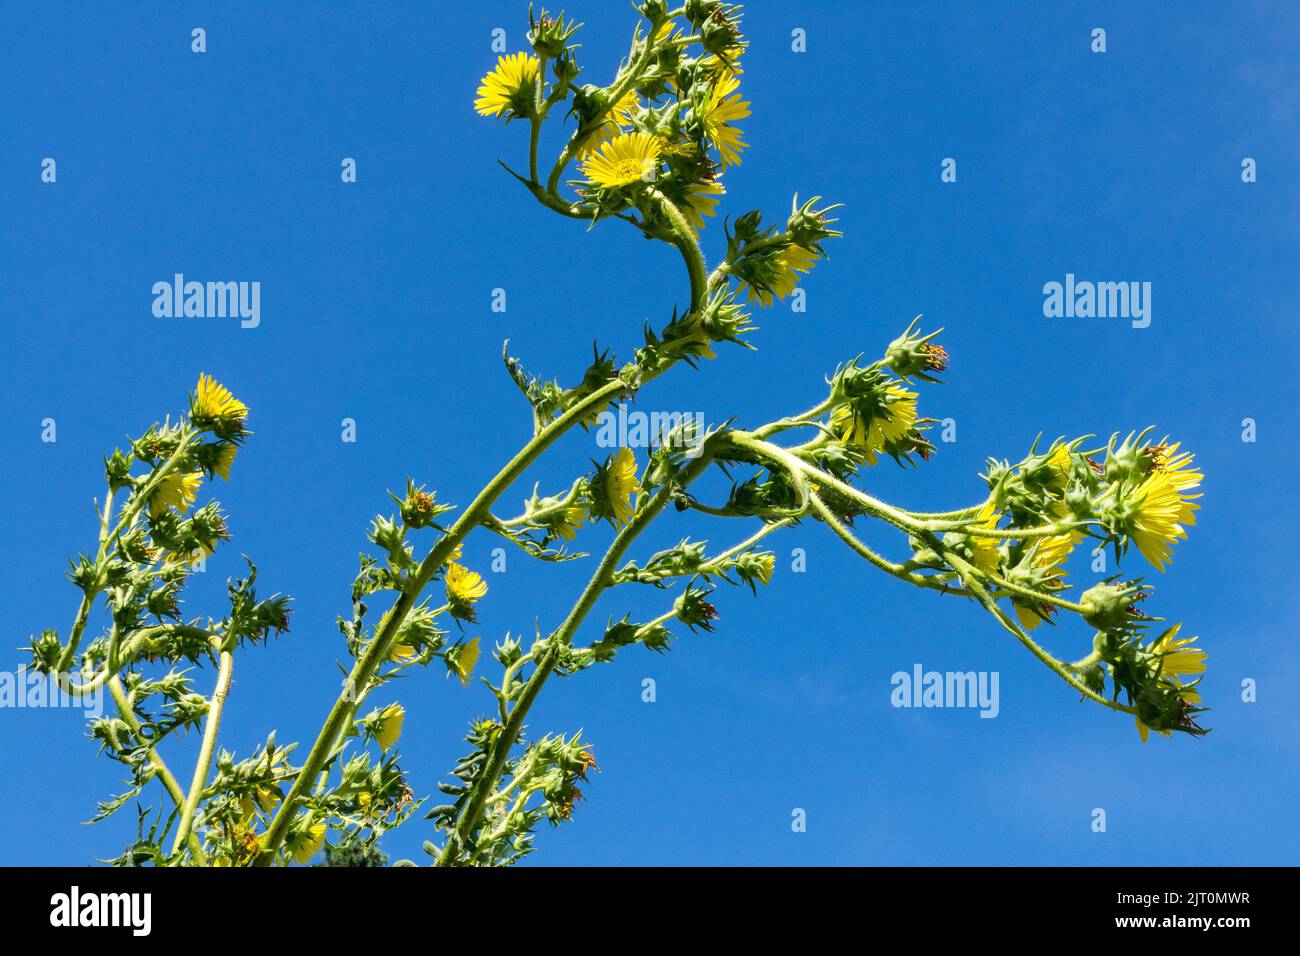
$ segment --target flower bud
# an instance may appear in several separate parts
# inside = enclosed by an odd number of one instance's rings
[[[796,194],[792,204],[792,211],[787,223],[786,229],[794,243],[822,255],[820,244],[824,239],[842,237],[842,232],[830,228],[830,224],[838,221],[826,218],[828,213],[840,206],[834,205],[818,210],[814,206],[823,197],[815,196],[800,206]]]
[[[927,373],[947,370],[948,353],[940,346],[931,344],[931,340],[941,333],[942,328],[924,336],[915,335],[914,330],[921,316],[917,316],[905,332],[890,343],[885,353],[885,361],[893,372],[901,377],[916,377],[929,381],[939,381]]]
[[[566,52],[555,59],[553,66],[553,71],[557,86],[566,87],[576,79],[581,70],[572,54]]]
[[[533,22],[530,9],[530,30],[528,36],[529,43],[538,55],[550,58],[558,58],[566,52],[569,40],[578,28],[573,22],[566,23],[562,16],[554,19],[543,10],[539,19]]]
[[[695,28],[700,28],[707,18],[722,7],[720,0],[686,0],[683,10],[684,16]]]
[[[677,618],[693,630],[697,627],[711,633],[714,628],[712,622],[718,619],[719,615],[715,607],[704,599],[711,591],[688,589],[674,601],[674,612]]]
[[[644,0],[637,9],[639,13],[649,21],[652,27],[656,27],[667,19],[668,7],[666,0]]]
[[[1082,608],[1082,616],[1089,625],[1103,631],[1121,628],[1130,622],[1131,608],[1143,593],[1141,588],[1126,584],[1117,586],[1109,582],[1102,582],[1084,592],[1079,601]]]

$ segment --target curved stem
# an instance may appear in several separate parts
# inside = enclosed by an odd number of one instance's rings
[[[649,194],[659,206],[670,224],[676,237],[676,244],[680,250],[686,263],[690,282],[691,312],[697,311],[703,304],[703,300],[707,290],[707,278],[706,267],[696,234],[690,224],[674,203],[658,189],[652,189]]]
[[[813,508],[826,525],[855,552],[879,569],[908,583],[921,587],[959,596],[974,597],[973,593],[967,590],[951,587],[943,580],[908,571],[904,565],[892,562],[877,553],[852,534],[816,494],[812,494],[811,501]]]
[[[944,557],[961,576],[966,585],[985,608],[999,623],[1054,672],[1084,696],[1110,709],[1131,714],[1137,713],[1134,708],[1106,699],[1085,685],[1071,670],[1069,666],[1056,658],[1039,645],[1011,620],[979,582],[976,570],[960,556],[945,550]],[[942,544],[931,535],[932,545],[942,550]]]

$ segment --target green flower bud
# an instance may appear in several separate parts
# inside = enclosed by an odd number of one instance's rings
[[[590,125],[595,119],[608,106],[609,100],[608,96],[604,90],[591,84],[586,84],[574,94],[572,108],[579,122],[580,129]]]
[[[674,612],[677,618],[693,630],[699,628],[711,633],[714,629],[712,622],[720,618],[716,608],[704,598],[712,591],[688,587],[674,602]]]
[[[637,8],[638,12],[649,21],[652,27],[656,27],[667,18],[668,8],[666,0],[644,0]]]
[[[430,526],[437,526],[436,521],[437,517],[451,510],[453,506],[437,504],[435,493],[425,491],[424,486],[416,487],[408,476],[406,494],[404,498],[399,498],[390,492],[390,496],[398,504],[401,517],[405,526],[412,529],[418,529]]]
[[[529,43],[538,55],[550,58],[557,58],[566,52],[569,40],[578,28],[578,25],[564,21],[563,16],[554,19],[543,10],[539,19],[533,21],[530,8],[530,30],[528,36]]]
[[[716,11],[721,9],[722,5],[720,0],[686,0],[683,10],[684,15],[691,25],[698,28]]]
[[[55,673],[63,648],[56,632],[51,629],[45,629],[40,636],[32,639],[30,646],[30,652],[33,660],[32,669],[39,673]]]
[[[575,57],[570,53],[566,52],[555,59],[553,66],[553,71],[557,87],[566,87],[575,80],[581,71]]]
[[[836,204],[819,210],[814,207],[823,197],[815,196],[800,206],[797,194],[792,202],[792,211],[787,223],[786,230],[794,243],[822,255],[821,242],[829,238],[839,238],[844,234],[829,227],[837,220],[827,218],[828,213],[840,207]]]
[[[1130,434],[1116,447],[1115,442],[1116,436],[1112,436],[1107,449],[1107,455],[1104,467],[1104,476],[1109,483],[1127,480],[1135,482],[1147,477],[1155,457],[1151,451],[1151,447],[1145,443],[1146,431],[1138,435]]]
[[[129,485],[131,458],[125,456],[120,450],[115,449],[112,456],[105,459],[105,468],[107,480],[111,490],[117,491]]]
[[[1109,582],[1103,582],[1087,590],[1081,597],[1079,602],[1083,609],[1082,616],[1089,625],[1103,631],[1122,628],[1131,622],[1131,610],[1134,604],[1144,593],[1143,589],[1129,584],[1115,585]]]
[[[734,241],[742,245],[751,241],[758,237],[761,226],[761,212],[757,210],[751,210],[738,217],[734,225]]]

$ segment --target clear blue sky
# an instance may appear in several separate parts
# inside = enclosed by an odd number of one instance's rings
[[[777,537],[778,578],[763,594],[720,593],[717,634],[681,637],[666,658],[634,648],[615,663],[548,686],[529,723],[534,732],[586,729],[602,765],[572,826],[540,833],[537,863],[923,864],[1295,863],[1299,782],[1293,484],[1300,190],[1300,11],[1292,4],[865,4],[761,1],[748,6],[746,162],[727,176],[726,212],[787,211],[793,191],[841,200],[844,237],[810,279],[807,311],[759,314],[758,352],[727,350],[701,374],[682,367],[644,392],[638,405],[756,423],[814,404],[833,365],[863,350],[874,355],[917,313],[946,328],[950,384],[924,390],[923,413],[957,420],[957,439],[916,472],[883,465],[866,478],[874,494],[923,510],[977,501],[985,456],[1019,458],[1034,435],[1105,433],[1153,423],[1195,451],[1207,477],[1200,520],[1165,576],[1130,561],[1160,586],[1152,608],[1198,634],[1209,653],[1207,738],[1139,741],[1131,721],[1078,698],[973,606],[882,579],[814,523]],[[252,407],[254,435],[220,494],[235,537],[188,595],[191,613],[220,613],[223,581],[253,555],[266,586],[297,597],[292,634],[238,659],[222,744],[245,754],[274,727],[282,740],[311,741],[338,687],[338,631],[367,523],[410,474],[463,504],[527,436],[527,412],[499,366],[502,339],[534,369],[571,378],[584,369],[594,337],[628,356],[647,317],[661,326],[685,292],[676,253],[611,222],[592,232],[539,208],[494,162],[524,163],[527,130],[476,118],[470,104],[496,26],[522,47],[526,2],[431,4],[2,4],[0,40],[0,284],[3,306],[5,648],[50,625],[66,633],[75,605],[64,558],[91,544],[103,453],[182,403],[200,371],[210,371]],[[1,711],[0,862],[78,863],[119,853],[134,816],[85,828],[97,800],[123,788],[120,768],[96,756],[74,712]],[[492,702],[430,671],[396,688],[409,713],[401,751],[418,792],[430,793],[461,752],[464,724]],[[480,609],[483,641],[557,625],[592,563],[536,568],[514,553]],[[262,324],[153,318],[150,286],[173,275],[262,282]],[[893,710],[889,675],[919,663],[929,669],[999,671],[1002,712],[990,721],[969,710]],[[1153,323],[1043,317],[1041,288],[1065,277],[1152,282]],[[635,19],[624,3],[575,2],[589,75],[610,75]],[[576,435],[506,497],[508,512],[536,481],[558,488],[598,454],[591,436]],[[748,533],[740,524],[671,517],[638,553],[691,533],[725,547]],[[592,618],[659,613],[666,594],[615,593]],[[384,843],[390,854],[418,858],[432,827],[417,819]],[[1069,623],[1044,638],[1061,657],[1086,654],[1091,635]],[[493,538],[471,537],[465,561],[486,571]],[[357,159],[359,182],[340,183],[340,160]],[[1107,53],[1089,52],[1091,28],[1107,29]],[[57,184],[40,183],[42,158],[57,159]],[[794,547],[806,549],[809,573],[789,573]],[[191,28],[206,28],[208,52],[190,52]],[[958,160],[958,182],[939,182],[944,157]],[[358,421],[358,442],[340,442],[342,418]],[[1245,156],[1258,160],[1258,183],[1240,181]],[[584,551],[603,551],[608,529],[583,538]],[[807,833],[791,833],[791,809],[807,810]],[[508,290],[507,313],[489,311],[495,287]],[[1242,679],[1258,681],[1258,702],[1240,701]],[[657,680],[657,703],[640,702],[643,678]],[[793,28],[807,30],[807,53],[790,51]],[[45,417],[57,419],[57,443],[40,442]],[[723,232],[711,222],[704,244],[716,256]],[[1096,807],[1108,811],[1107,833],[1089,830]],[[1258,442],[1240,440],[1245,417],[1258,421]],[[172,760],[186,766],[195,734]]]

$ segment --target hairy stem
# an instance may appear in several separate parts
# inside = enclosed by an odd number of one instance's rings
[[[545,683],[554,670],[560,648],[569,645],[578,629],[600,596],[610,585],[618,563],[634,540],[661,512],[679,489],[671,486],[661,488],[616,536],[561,626],[553,633],[548,650],[536,666],[514,706],[494,747],[488,762],[456,824],[454,841],[449,841],[437,861],[438,866],[455,865],[460,851],[477,826],[486,800],[495,788],[509,756],[523,729],[524,720]],[[706,469],[713,456],[706,451],[684,469],[678,480],[679,487],[687,486]]]
[[[190,836],[196,811],[207,780],[224,707],[230,689],[233,667],[233,653],[224,649],[220,654],[217,682],[210,700],[199,754],[196,763],[190,789],[183,805],[179,826],[172,850],[173,855],[177,854]]]
[[[110,692],[122,718],[142,745],[146,747],[149,761],[154,771],[178,809],[182,808],[186,799],[186,795],[163,759],[142,734],[142,728],[131,706],[120,678],[115,675],[107,681]],[[189,847],[197,863],[202,866],[207,866],[207,860],[197,836],[191,833],[188,838]]]
[[[490,481],[421,563],[400,594],[383,627],[355,663],[307,757],[267,831],[257,866],[271,865],[298,803],[321,770],[357,705],[356,699],[373,678],[379,666],[388,657],[398,629],[435,573],[444,565],[460,542],[489,514],[492,504],[529,466],[567,430],[628,387],[619,379],[606,384],[575,405],[536,435]]]

